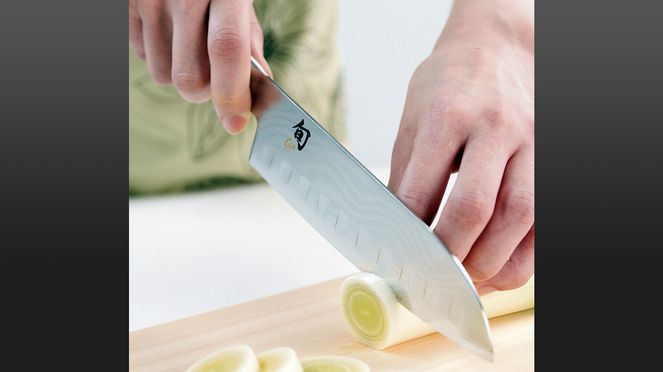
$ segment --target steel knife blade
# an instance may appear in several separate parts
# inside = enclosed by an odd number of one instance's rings
[[[487,317],[472,281],[460,262],[435,235],[429,226],[413,213],[279,86],[274,80],[269,77],[256,61],[252,60],[251,82],[252,110],[258,121],[249,160],[253,168],[311,225],[334,247],[360,270],[371,272],[385,279],[396,294],[399,302],[440,333],[483,358],[492,361],[493,349]]]

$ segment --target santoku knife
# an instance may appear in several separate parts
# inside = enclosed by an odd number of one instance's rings
[[[290,205],[345,257],[361,270],[371,272],[387,280],[401,303],[433,328],[463,347],[488,360],[493,359],[493,350],[487,317],[473,283],[460,262],[435,235],[429,226],[413,213],[281,88],[270,78],[256,61],[252,59],[251,79],[252,111],[259,121],[249,159],[250,163],[262,177],[288,201]]]

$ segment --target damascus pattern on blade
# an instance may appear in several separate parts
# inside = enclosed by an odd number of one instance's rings
[[[492,359],[492,348],[487,319],[472,282],[460,263],[434,234],[431,229],[394,196],[391,192],[274,83],[269,79],[254,76],[252,83],[253,111],[258,118],[258,126],[249,160],[252,166],[335,248],[362,271],[369,271],[386,279],[401,303],[434,328],[453,340],[485,358]]]

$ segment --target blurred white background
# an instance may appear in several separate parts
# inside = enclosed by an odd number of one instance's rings
[[[190,194],[129,200],[130,288],[130,330],[135,330],[350,274],[357,270],[337,252],[302,219],[267,184]],[[396,135],[410,77],[417,66],[429,53],[447,18],[452,1],[339,0],[340,40],[346,77],[348,105],[348,129],[352,153],[386,183],[392,146]]]
[[[397,132],[410,78],[415,69],[429,54],[447,19],[452,1],[419,0],[415,1],[389,0],[339,0],[340,40],[346,79],[346,90],[348,98],[348,131],[353,154],[363,163],[371,167],[384,167],[389,165],[392,147]]]

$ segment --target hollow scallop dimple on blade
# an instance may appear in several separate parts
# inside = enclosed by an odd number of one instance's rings
[[[252,81],[253,104],[258,123],[249,162],[275,190],[328,241],[344,256],[363,271],[369,271],[387,280],[404,305],[419,317],[452,340],[487,359],[492,359],[492,349],[487,318],[472,282],[460,263],[434,234],[432,230],[402,203],[376,178],[268,77],[252,72],[252,79],[265,79],[258,82]]]

